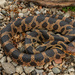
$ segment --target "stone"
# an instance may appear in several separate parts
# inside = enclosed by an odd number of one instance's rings
[[[27,75],[24,73],[20,74],[23,75]]]
[[[6,73],[10,74],[15,73],[15,67],[10,63],[2,63],[2,67],[3,67]]]
[[[75,71],[74,68],[69,68],[71,69],[68,69],[69,74],[70,72],[74,72]]]
[[[3,56],[3,54],[0,54],[0,60]]]
[[[54,75],[54,73],[53,72],[49,72],[48,75]]]
[[[60,69],[59,69],[56,67],[55,67],[51,70],[56,74],[60,73]]]
[[[6,2],[6,0],[0,0],[0,6],[4,7],[4,5]]]
[[[75,75],[75,73],[74,72],[70,72],[70,75]]]
[[[38,66],[35,68],[40,69],[44,68],[42,67],[44,66]]]
[[[28,9],[22,9],[22,13],[26,13]]]
[[[15,14],[14,12],[10,12],[11,19],[12,18],[13,18]]]
[[[8,55],[7,58],[8,63],[10,63],[12,60]]]
[[[45,69],[50,65],[48,63],[44,65],[44,69]]]
[[[35,12],[37,15],[41,13],[39,11],[35,11]]]
[[[41,74],[45,71],[41,69],[42,70],[35,69],[35,71],[39,74]]]
[[[23,70],[22,66],[17,66],[16,68],[16,72],[20,74],[24,71]]]
[[[62,75],[70,75],[66,73],[64,74]]]
[[[69,11],[65,13],[64,16],[64,17],[68,17],[67,18],[71,16],[71,11]]]
[[[30,3],[30,7],[34,7],[35,6],[31,1]]]
[[[4,10],[1,11],[5,16],[7,12]]]
[[[23,17],[23,13],[19,13],[18,15],[19,17]]]
[[[17,66],[17,63],[13,62],[11,63],[15,66]]]
[[[29,74],[31,72],[36,68],[32,67],[26,67],[25,65],[24,69],[25,73]]]
[[[31,72],[31,75],[37,75],[37,72],[35,70]]]
[[[22,13],[22,10],[20,9],[17,10],[19,11],[17,12]]]
[[[0,62],[3,63],[6,61],[6,56],[5,56],[1,58]]]
[[[0,13],[0,19],[1,21],[4,17],[2,13]]]
[[[14,73],[13,75],[20,75],[18,73]]]

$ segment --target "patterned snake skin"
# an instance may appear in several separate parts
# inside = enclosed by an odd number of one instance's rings
[[[75,55],[75,21],[72,20],[63,16],[59,15],[40,15],[36,16],[28,16],[24,18],[19,18],[13,22],[8,24],[6,27],[1,30],[1,42],[3,49],[4,47],[5,54],[10,56],[13,60],[14,61],[22,65],[29,66],[40,66],[50,62],[55,59],[59,59],[65,57],[66,55],[66,53],[71,55]],[[29,30],[34,30],[28,34],[25,38],[25,41],[24,41],[26,53],[21,53],[14,45],[11,38],[17,33],[25,32],[27,31],[31,31]],[[38,43],[42,42],[44,44],[42,44],[37,48],[34,47],[35,42],[40,42]],[[57,33],[59,33],[62,35],[57,35]],[[47,29],[50,32],[46,32]]]

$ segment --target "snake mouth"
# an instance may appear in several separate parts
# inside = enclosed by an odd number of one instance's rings
[[[69,46],[65,52],[66,53],[71,54],[69,55],[74,55],[75,57],[75,47],[73,47]]]

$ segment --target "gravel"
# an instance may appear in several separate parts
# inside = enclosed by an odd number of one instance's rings
[[[68,59],[66,56],[60,64],[57,64],[57,63],[53,61],[50,63],[45,64],[44,66],[30,67],[23,66],[18,64],[13,61],[12,60],[10,57],[5,55],[4,53],[4,49],[2,48],[1,47],[1,43],[0,46],[0,73],[4,75],[9,75],[7,74],[12,75],[74,75],[75,73],[75,57],[72,57],[68,56]],[[1,1],[3,2],[0,2],[0,7],[1,5],[0,10],[0,30],[6,26],[10,21],[15,19],[16,18],[17,20],[17,17],[23,17],[35,15],[42,14],[48,14],[46,13],[53,14],[64,15],[65,17],[69,17],[73,19],[74,21],[75,19],[75,18],[72,13],[71,11],[66,12],[66,13],[56,8],[48,8],[40,6],[37,5],[31,2],[29,3],[25,3],[25,0],[19,1],[21,0],[15,0],[15,3],[14,0],[10,0],[6,1],[5,0],[0,0]],[[22,46],[20,47],[17,48],[22,52],[24,51],[24,46]],[[29,34],[31,32],[29,31],[25,34]],[[6,5],[5,3],[6,2]]]

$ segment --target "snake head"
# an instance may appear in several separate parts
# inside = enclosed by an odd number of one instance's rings
[[[73,47],[69,46],[65,52],[71,55],[75,56],[75,47]]]

